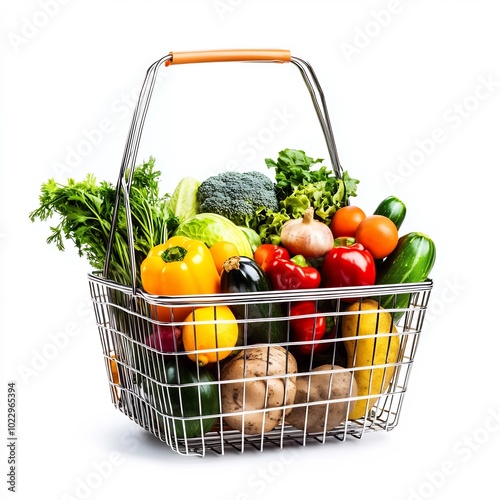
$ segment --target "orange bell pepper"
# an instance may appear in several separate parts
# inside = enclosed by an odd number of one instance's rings
[[[154,295],[169,296],[211,294],[220,293],[220,278],[212,256],[208,248],[203,242],[182,236],[175,236],[170,238],[164,243],[156,246],[151,249],[141,265],[141,275],[142,285],[145,291]],[[158,306],[153,312],[154,318],[164,322],[183,321],[192,311],[192,307],[178,307]]]

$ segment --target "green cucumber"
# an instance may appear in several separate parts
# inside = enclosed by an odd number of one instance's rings
[[[389,196],[381,202],[374,212],[375,215],[382,215],[389,218],[396,226],[398,230],[401,226],[405,218],[406,214],[406,206],[400,199],[395,196]]]
[[[240,333],[238,345],[247,345],[259,343],[281,343],[287,341],[287,329],[285,321],[267,321],[272,318],[279,318],[284,316],[280,303],[272,303],[264,302],[251,304],[234,304],[229,306],[237,320],[252,320],[265,319],[266,321],[252,321],[239,323]],[[264,272],[253,259],[243,256],[236,256],[229,259],[224,263],[221,275],[221,293],[230,293],[267,292],[272,290],[269,280]]]
[[[427,279],[434,265],[436,256],[436,249],[435,244],[429,236],[423,233],[417,232],[412,232],[400,237],[396,247],[392,253],[378,265],[377,270],[376,285],[385,285],[403,283],[416,283],[424,281]],[[410,301],[410,294],[402,293],[396,296],[392,295],[382,297],[381,305],[385,308],[407,308]],[[404,312],[394,314],[396,320],[400,318]]]

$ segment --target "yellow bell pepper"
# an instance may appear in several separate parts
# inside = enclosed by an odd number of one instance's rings
[[[209,294],[220,293],[220,278],[212,256],[208,248],[203,242],[182,236],[173,236],[164,243],[156,246],[151,249],[141,265],[141,275],[142,285],[145,291],[153,295],[168,296]],[[155,319],[166,322],[176,321],[183,321],[192,311],[192,307],[176,307],[158,306],[154,312]]]

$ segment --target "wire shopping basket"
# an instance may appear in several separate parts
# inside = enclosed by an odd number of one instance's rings
[[[130,185],[145,118],[160,66],[204,62],[239,62],[246,61],[291,63],[298,68],[308,89],[322,129],[335,176],[342,173],[323,93],[312,67],[305,61],[284,50],[230,50],[199,52],[174,52],[160,59],[148,69],[133,118],[117,183],[115,207],[104,271],[90,273],[88,277],[112,400],[116,408],[180,454],[204,456],[208,451],[223,454],[229,450],[244,451],[292,444],[303,445],[363,436],[367,431],[392,430],[398,423],[432,287],[431,279],[418,283],[285,291],[172,296],[150,295],[138,286],[133,227],[129,199]],[[243,340],[232,350],[223,346],[189,349],[175,344],[167,351],[150,340],[157,334],[176,339],[181,328],[189,325],[195,336],[208,326],[216,333],[227,328],[229,323],[236,323]],[[122,201],[125,209],[131,262],[131,285],[126,285],[109,279],[108,271],[119,205]],[[299,317],[329,321],[332,333],[320,340],[294,341],[290,335],[291,307],[306,300],[312,307]],[[257,325],[267,336],[267,342],[247,343],[248,332]],[[229,322],[220,312],[223,307],[238,307],[242,314]],[[190,321],[174,321],[175,311],[182,309],[192,312]],[[213,311],[208,319],[196,320],[196,312],[201,309]],[[278,343],[273,340],[273,333],[278,327],[285,335]],[[157,312],[166,309],[173,313],[168,321]],[[202,366],[197,360],[202,356],[209,356],[211,362]],[[255,308],[270,313],[255,317]]]

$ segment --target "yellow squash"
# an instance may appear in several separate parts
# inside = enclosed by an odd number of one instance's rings
[[[396,366],[378,366],[398,363],[400,346],[400,340],[398,335],[382,335],[384,334],[397,333],[391,314],[380,307],[376,301],[369,299],[351,304],[345,311],[353,313],[342,317],[342,337],[346,339],[350,337],[357,337],[343,342],[346,348],[348,368],[357,368],[353,372],[357,384],[358,396],[375,396],[371,398],[360,399],[352,403],[348,419],[354,420],[366,416],[381,395],[385,393],[394,375]]]

